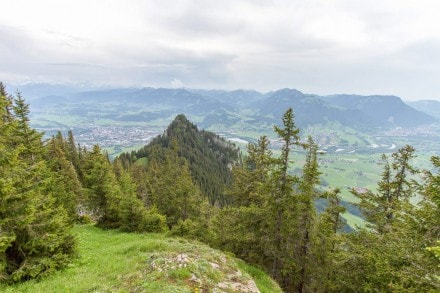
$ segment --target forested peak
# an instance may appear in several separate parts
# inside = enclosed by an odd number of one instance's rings
[[[192,148],[196,148],[200,150],[207,148],[215,149],[219,148],[226,149],[220,152],[230,152],[228,151],[238,152],[238,148],[236,148],[234,144],[214,133],[206,130],[200,130],[195,124],[188,120],[184,114],[179,114],[170,124],[161,138],[162,142],[161,143],[163,147],[171,147],[173,141],[178,145],[181,150],[188,147]],[[150,144],[155,144],[156,139]]]
[[[191,130],[197,132],[198,132],[198,130],[197,126],[189,121],[184,114],[178,114],[168,127],[165,133],[169,136],[173,136],[184,130]]]
[[[130,153],[122,154],[119,158],[122,160],[123,166],[128,166],[134,163],[140,159],[145,157],[149,162],[154,158],[159,161],[158,155],[162,152],[159,150],[176,149],[178,157],[185,159],[188,163],[192,178],[200,188],[202,192],[209,200],[212,204],[216,202],[222,204],[224,204],[223,189],[231,183],[232,177],[231,170],[232,166],[239,164],[240,159],[239,150],[235,145],[216,134],[205,130],[199,130],[197,126],[191,122],[183,114],[179,114],[171,123],[166,130],[163,135],[156,137],[151,143],[136,151]]]
[[[184,114],[179,114],[179,116],[178,114],[174,120],[174,122],[180,122],[192,124],[186,117]]]

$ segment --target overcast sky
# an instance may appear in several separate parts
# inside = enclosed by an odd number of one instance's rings
[[[406,100],[423,99],[440,99],[440,0],[372,0],[318,1],[296,0],[277,1],[249,0],[186,1],[108,0],[37,0],[2,0],[0,23],[0,80],[14,84],[30,82],[73,83],[89,82],[100,85],[207,88],[272,90],[289,87],[308,93],[324,94],[343,93],[370,94],[395,94]]]

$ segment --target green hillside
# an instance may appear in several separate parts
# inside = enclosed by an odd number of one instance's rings
[[[208,198],[211,203],[217,202],[223,204],[224,200],[223,196],[224,188],[230,185],[232,178],[231,170],[233,166],[238,165],[240,158],[239,149],[232,143],[212,132],[203,130],[199,130],[197,126],[189,121],[183,114],[179,114],[168,127],[163,135],[157,137],[150,143],[137,151],[129,153],[122,154],[119,158],[124,161],[124,166],[131,162],[144,163],[150,158],[161,156],[156,149],[168,149],[176,147],[178,156],[188,161],[190,171],[194,182],[196,182],[203,194]]]
[[[115,230],[102,230],[91,225],[75,226],[74,231],[79,241],[78,258],[65,269],[40,280],[34,280],[9,286],[0,284],[0,292],[193,292],[212,291],[216,288],[231,292],[236,291],[231,288],[254,288],[254,283],[261,292],[282,292],[276,283],[260,270],[230,256],[199,243],[177,238],[167,238],[165,234],[142,234],[122,233]]]

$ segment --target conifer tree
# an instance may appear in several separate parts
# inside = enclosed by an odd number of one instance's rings
[[[340,189],[336,188],[320,195],[327,200],[327,205],[325,210],[318,217],[315,230],[316,236],[315,242],[312,248],[312,260],[314,264],[312,276],[309,287],[309,291],[316,292],[336,292],[335,281],[338,277],[338,268],[337,264],[340,251],[340,247],[343,240],[343,235],[340,231],[344,223],[342,220],[342,213],[345,212],[345,207],[341,206]]]
[[[47,155],[46,155],[49,166],[54,173],[54,179],[53,186],[54,190],[57,195],[56,200],[57,204],[63,206],[72,222],[78,220],[78,210],[80,203],[84,202],[83,188],[79,180],[75,169],[72,163],[68,161],[62,148],[64,144],[64,138],[57,136],[56,138],[52,138],[48,143],[46,147],[47,149]]]
[[[299,130],[295,127],[293,112],[290,108],[283,116],[283,128],[278,127],[274,128],[283,143],[280,158],[274,159],[268,148],[268,141],[266,137],[262,137],[256,145],[249,144],[248,149],[248,156],[244,161],[243,167],[239,167],[234,170],[234,180],[228,194],[232,199],[233,205],[220,210],[214,219],[214,233],[216,237],[216,244],[251,262],[265,267],[287,292],[307,292],[312,288],[312,275],[317,266],[313,266],[316,244],[316,212],[314,206],[314,201],[319,195],[315,187],[319,182],[319,175],[317,159],[317,146],[311,138],[304,144],[299,141]],[[293,146],[304,147],[307,151],[305,164],[303,168],[303,175],[299,177],[289,174],[290,160],[290,153]]]
[[[261,208],[267,200],[268,193],[264,189],[268,187],[270,175],[270,171],[274,161],[272,157],[272,152],[268,149],[269,143],[267,136],[261,136],[257,144],[248,144],[247,149],[248,154],[244,161],[244,165],[237,166],[233,170],[233,183],[227,193],[230,202],[235,206],[246,206],[255,205]]]
[[[66,157],[78,170],[79,166],[79,161],[78,150],[75,141],[74,136],[72,130],[69,130],[68,133],[67,137],[67,141],[65,142],[66,150],[65,148]]]
[[[300,145],[299,136],[299,129],[295,127],[293,110],[289,108],[282,117],[283,129],[275,125],[275,131],[278,135],[283,143],[280,157],[275,163],[275,167],[272,177],[272,195],[269,199],[267,208],[270,213],[268,216],[269,220],[267,230],[268,234],[267,243],[272,260],[272,276],[285,288],[291,286],[291,272],[296,270],[293,260],[293,251],[291,242],[294,237],[295,230],[293,225],[297,210],[296,209],[297,200],[293,193],[293,184],[298,181],[298,178],[289,174],[290,158],[289,158],[291,147]]]
[[[179,158],[177,152],[177,144],[174,147],[163,150],[157,148],[155,152],[150,158],[147,171],[147,183],[148,193],[147,197],[153,206],[157,207],[159,212],[163,214],[167,217],[167,223],[170,228],[176,224],[180,220],[184,221],[189,218],[197,217],[198,210],[197,207],[202,201],[199,190],[193,183],[191,175],[187,161],[183,158]]]
[[[50,169],[44,157],[45,150],[41,140],[41,134],[30,128],[28,116],[29,108],[20,95],[15,99],[5,95],[4,88],[1,84],[0,109],[0,250],[0,280],[10,282],[22,280],[36,277],[67,264],[74,251],[74,240],[70,232],[71,225],[63,207],[58,205],[56,199],[59,195],[53,187],[55,183],[55,175]]]
[[[378,193],[374,193],[370,191],[366,193],[353,192],[356,196],[360,198],[360,206],[368,222],[374,225],[373,227],[380,233],[385,233],[391,229],[400,220],[405,207],[410,209],[409,200],[410,196],[413,195],[413,186],[411,182],[408,178],[408,174],[414,174],[418,171],[409,163],[414,157],[414,148],[408,145],[393,153],[391,164],[386,154],[382,155],[382,160],[384,164],[384,170],[382,174],[382,179],[378,184]]]
[[[271,171],[273,162],[272,153],[268,148],[269,142],[266,136],[263,136],[259,139],[257,144],[249,144],[247,147],[248,155],[244,160],[244,165],[236,166],[233,170],[233,184],[227,192],[231,205],[218,210],[212,221],[213,241],[216,246],[221,247],[226,250],[234,252],[237,256],[262,267],[266,267],[268,260],[270,263],[269,254],[263,240],[267,237],[265,228],[267,227],[266,209],[268,200],[271,195]]]
[[[119,204],[120,230],[128,232],[161,232],[165,231],[166,225],[166,217],[160,215],[156,209],[147,209],[143,204],[140,198],[136,197],[136,185],[133,181],[129,173],[123,168],[120,160],[116,160],[113,164],[113,168],[118,182],[121,195],[121,200]]]
[[[425,181],[422,187],[421,194],[422,198],[420,202],[418,203],[419,209],[417,209],[416,217],[410,218],[415,221],[416,229],[422,234],[423,234],[429,245],[434,245],[434,242],[440,240],[440,217],[437,215],[440,215],[440,157],[434,155],[431,159],[433,167],[437,170],[437,174],[430,171],[425,171]]]
[[[423,204],[417,211],[409,201],[410,197],[415,195],[414,183],[408,179],[408,175],[417,172],[409,163],[414,156],[414,149],[410,146],[405,146],[392,155],[392,163],[388,162],[387,157],[383,156],[385,163],[382,179],[378,184],[378,193],[358,194],[361,199],[360,206],[367,219],[371,223],[370,230],[362,229],[346,236],[345,245],[340,251],[339,273],[335,283],[338,290],[345,291],[355,290],[366,291],[376,290],[381,291],[425,291],[434,290],[440,287],[432,272],[436,269],[425,248],[428,242],[426,236],[421,232],[424,210]]]
[[[314,200],[319,197],[316,187],[319,183],[319,177],[320,173],[318,169],[317,154],[318,147],[310,136],[307,143],[304,146],[307,152],[306,157],[306,161],[303,167],[303,174],[299,184],[298,204],[296,208],[297,210],[297,239],[295,240],[298,244],[295,254],[295,260],[299,271],[296,283],[296,292],[305,292],[310,291],[309,287],[311,282],[311,275],[315,273],[313,271],[316,267],[313,266],[314,261],[311,256],[311,252],[314,244],[315,232],[316,211],[314,205]]]
[[[84,185],[87,194],[89,207],[92,213],[97,219],[99,225],[108,228],[116,228],[120,226],[120,218],[118,205],[121,199],[116,178],[112,168],[106,157],[102,152],[99,146],[96,144],[90,152],[85,152],[86,155],[84,161],[83,173],[84,177]]]

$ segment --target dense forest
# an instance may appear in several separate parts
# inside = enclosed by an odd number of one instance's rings
[[[348,233],[341,232],[343,210],[338,188],[322,191],[318,187],[320,178],[318,146],[311,137],[302,140],[295,124],[293,110],[289,109],[282,115],[282,124],[273,128],[282,144],[280,156],[274,156],[267,138],[263,136],[257,143],[248,145],[247,156],[242,159],[235,147],[214,134],[199,130],[182,115],[178,116],[164,134],[142,149],[119,157],[112,162],[98,145],[88,150],[76,144],[72,131],[65,137],[60,133],[47,140],[29,125],[29,108],[20,94],[10,95],[0,83],[0,282],[12,283],[41,277],[67,265],[76,255],[76,243],[71,230],[74,225],[90,221],[104,229],[118,229],[129,232],[165,232],[170,235],[196,239],[233,254],[267,271],[286,292],[416,292],[440,290],[440,173],[415,169],[412,164],[415,150],[409,144],[389,156],[382,155],[383,170],[382,178],[377,184],[377,192],[353,192],[359,199],[359,206],[368,225]],[[290,154],[295,149],[304,150],[304,163],[292,162]],[[313,203],[323,197],[327,202],[325,210],[318,214]],[[433,170],[440,169],[440,157],[432,157]],[[303,171],[294,175],[288,171],[297,166]],[[421,174],[417,182],[411,174]]]
[[[203,194],[208,197],[210,203],[224,205],[227,199],[224,195],[224,188],[232,183],[232,167],[240,163],[241,161],[239,150],[235,145],[213,133],[208,131],[200,130],[182,114],[176,117],[166,130],[163,135],[157,137],[147,145],[136,151],[120,155],[118,159],[122,162],[123,166],[129,167],[136,162],[145,162],[160,155],[160,150],[175,148],[178,156],[188,162],[189,167],[193,180],[200,188]]]

